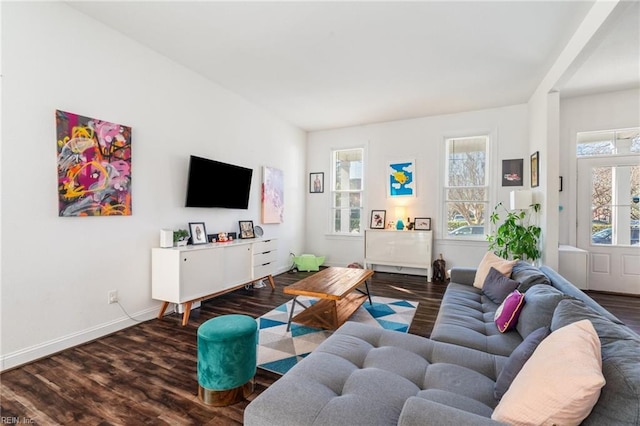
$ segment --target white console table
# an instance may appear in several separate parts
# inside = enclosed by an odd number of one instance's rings
[[[432,231],[407,231],[385,230],[365,230],[365,269],[370,265],[383,265],[390,266],[423,269],[427,269],[427,281],[430,281],[432,274]]]
[[[187,324],[193,303],[232,291],[245,285],[263,279],[268,279],[272,289],[276,289],[272,276],[275,271],[277,256],[277,239],[262,239],[260,240],[237,240],[230,242],[167,248],[152,248],[152,298],[163,302],[158,317],[162,318],[169,303],[185,304],[182,323],[183,327]]]

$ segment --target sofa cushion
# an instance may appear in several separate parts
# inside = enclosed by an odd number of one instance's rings
[[[496,311],[494,316],[494,320],[499,331],[503,333],[512,329],[516,326],[520,314],[524,304],[524,295],[515,289],[511,294],[508,295]]]
[[[524,261],[520,260],[512,267],[511,278],[520,283],[518,290],[524,294],[531,286],[538,284],[545,284],[550,285],[551,283],[548,277],[538,268]]]
[[[544,338],[550,333],[550,327],[541,327],[527,336],[527,337],[513,352],[509,357],[505,365],[497,378],[494,388],[494,397],[499,400],[509,388],[512,382],[524,365]]]
[[[417,397],[412,397],[407,400],[404,406],[400,417],[397,426],[423,426],[426,424],[433,426],[469,425],[478,426],[497,426],[501,424],[490,419],[490,415],[484,416],[429,400]]]
[[[606,383],[602,389],[599,402],[582,424],[586,425],[621,424],[640,424],[640,336],[624,326],[613,322],[596,312],[581,301],[572,299],[565,299],[560,302],[554,314],[551,326],[552,330],[556,330],[576,321],[587,319],[592,323],[600,339],[602,355],[602,370]]]
[[[624,325],[625,324],[607,310],[601,306],[594,300],[554,270],[544,265],[539,268],[552,282],[552,285],[557,289],[566,295],[580,300],[596,312],[615,323]]]
[[[501,304],[510,293],[511,293],[518,287],[519,283],[509,278],[493,267],[492,266],[484,282],[482,289],[483,294],[497,304]]]
[[[489,272],[492,266],[506,276],[510,276],[513,266],[517,262],[514,260],[512,261],[501,258],[490,251],[485,254],[476,271],[475,280],[474,278],[473,286],[477,288],[482,289],[485,280]]]
[[[592,324],[587,320],[582,320],[556,330],[543,340],[517,376],[492,414],[492,419],[511,424],[552,425],[578,425],[587,417],[600,396],[601,389],[605,382],[602,372],[600,341]]]
[[[425,377],[423,389],[417,396],[425,397],[424,391],[433,391],[435,390],[453,395],[462,396],[483,404],[494,409],[496,402],[493,397],[492,392],[495,382],[489,378],[472,369],[463,366],[442,362],[432,364],[428,367]],[[445,403],[443,400],[431,399],[436,402]],[[446,404],[460,408],[462,407],[450,404]]]
[[[450,282],[442,300],[437,318],[430,336],[432,340],[450,343],[497,355],[508,357],[515,348],[522,342],[522,338],[515,330],[505,333],[500,333],[494,321],[494,314],[499,306],[482,294],[481,290],[472,286]]]
[[[525,294],[525,303],[517,323],[516,328],[524,340],[531,332],[541,327],[549,327],[551,324],[552,317],[558,303],[565,297],[563,293],[551,286],[538,284],[531,287]]]

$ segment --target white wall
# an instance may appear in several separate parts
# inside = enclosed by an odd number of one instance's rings
[[[562,98],[560,104],[560,115],[561,119],[560,134],[560,174],[563,178],[563,190],[560,194],[560,204],[563,208],[560,214],[559,240],[561,244],[576,245],[576,208],[577,184],[576,136],[578,132],[620,129],[640,126],[640,90],[636,89],[570,98]]]
[[[400,202],[406,202],[408,217],[431,217],[435,240],[434,256],[442,253],[449,266],[476,266],[488,248],[486,241],[462,242],[443,238],[443,196],[441,188],[444,171],[444,139],[450,137],[475,135],[486,133],[490,134],[492,143],[489,174],[493,186],[489,210],[499,201],[508,204],[510,190],[518,187],[501,187],[500,172],[502,159],[524,158],[524,174],[528,177],[528,129],[526,104],[508,107],[400,121],[310,133],[307,155],[307,172],[325,172],[325,192],[321,194],[307,194],[307,214],[306,247],[309,253],[327,256],[326,264],[344,266],[354,261],[363,262],[364,256],[363,237],[335,236],[328,235],[330,198],[330,151],[335,149],[365,146],[365,195],[363,215],[364,226],[368,228],[371,209],[387,210],[387,215],[393,215],[395,205]],[[385,172],[388,161],[415,159],[417,180],[416,197],[409,199],[386,199]]]
[[[2,3],[2,192],[1,351],[3,369],[37,358],[133,324],[115,304],[107,304],[107,291],[117,288],[122,305],[132,314],[144,319],[156,316],[159,303],[150,298],[150,248],[159,246],[159,229],[185,227],[189,221],[204,221],[209,232],[238,230],[237,220],[260,222],[261,167],[266,165],[283,169],[285,176],[285,224],[264,226],[265,236],[280,237],[280,270],[289,267],[288,251],[299,251],[303,245],[304,205],[306,189],[305,150],[306,134],[227,91],[61,3]],[[127,217],[58,218],[55,127],[54,112],[58,109],[132,126],[132,178],[133,216]],[[195,154],[255,169],[249,210],[237,210],[183,208],[189,154]]]
[[[558,270],[558,245],[560,240],[557,231],[560,227],[559,196],[558,192],[560,171],[560,98],[557,88],[569,79],[580,65],[590,48],[589,43],[595,42],[600,31],[608,19],[623,10],[624,6],[620,0],[596,2],[538,86],[528,101],[529,119],[529,147],[531,152],[539,151],[540,173],[539,178],[540,186],[534,190],[534,202],[541,203],[542,253],[542,263]]]

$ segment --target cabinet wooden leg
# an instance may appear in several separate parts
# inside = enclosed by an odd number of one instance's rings
[[[266,278],[268,278],[270,286],[271,286],[272,290],[275,290],[275,283],[273,278],[272,275],[270,275]]]
[[[157,318],[161,320],[169,304],[169,302],[163,302],[163,303],[161,307]]]
[[[188,322],[190,314],[192,303],[191,301],[184,303],[184,311],[183,315],[182,326],[186,326]]]

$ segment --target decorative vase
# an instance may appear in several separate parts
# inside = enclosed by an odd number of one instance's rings
[[[396,225],[396,229],[398,230],[402,230],[404,229],[404,225],[402,220],[400,219],[398,219]]]

